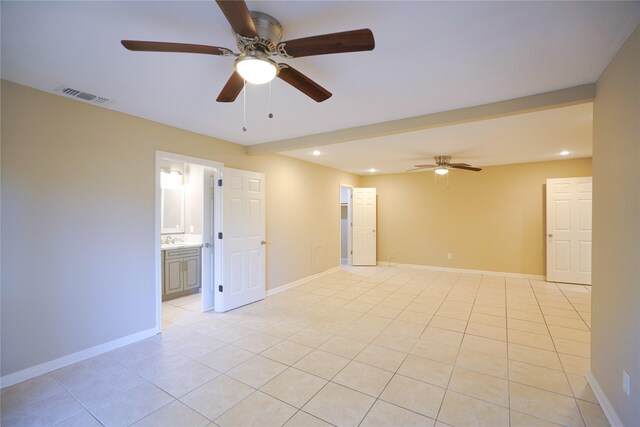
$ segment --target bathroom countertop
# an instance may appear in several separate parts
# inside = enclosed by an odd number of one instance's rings
[[[202,243],[180,242],[176,242],[178,243],[162,244],[161,245],[161,250],[165,250],[180,249],[186,248],[201,247]]]

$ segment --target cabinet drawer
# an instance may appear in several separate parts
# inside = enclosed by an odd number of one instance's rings
[[[181,248],[177,249],[165,250],[165,259],[176,258],[181,258],[193,256],[199,256],[201,248],[199,247],[194,247],[190,248]]]

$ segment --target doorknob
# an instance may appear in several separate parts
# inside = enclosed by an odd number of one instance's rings
[[[267,242],[263,240],[261,241],[261,245],[266,245]]]
[[[549,233],[548,236],[549,238],[553,237],[553,234]]]
[[[212,245],[211,244],[207,242],[208,243],[206,243],[203,245],[207,248],[210,248]]]

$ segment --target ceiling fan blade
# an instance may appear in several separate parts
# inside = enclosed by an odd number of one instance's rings
[[[144,41],[126,40],[122,40],[121,43],[126,49],[133,51],[167,52],[192,53],[215,55],[223,55],[232,54],[231,50],[225,48],[205,45],[189,44],[166,42]]]
[[[475,167],[469,166],[463,166],[454,164],[450,164],[449,166],[450,168],[468,170],[477,172],[482,170],[483,169]]]
[[[471,165],[470,164],[462,163],[449,163],[450,166],[464,166],[471,167]]]
[[[438,165],[426,164],[428,165],[414,165],[415,168],[434,168]]]
[[[234,102],[237,97],[242,90],[244,86],[244,80],[235,70],[223,88],[216,100],[218,102]]]
[[[412,169],[406,170],[406,172],[420,171],[422,171],[428,168],[421,167],[417,167]]]
[[[317,102],[323,102],[333,95],[328,91],[306,76],[286,64],[279,64],[280,69],[278,77],[302,92],[313,99]]]
[[[374,49],[375,43],[373,35],[370,29],[355,30],[308,37],[286,41],[279,43],[277,47],[277,51],[281,56],[294,58],[317,55],[364,51],[369,51]]]
[[[234,32],[245,37],[256,37],[257,35],[256,29],[246,4],[243,0],[216,0],[216,2],[227,19]]]

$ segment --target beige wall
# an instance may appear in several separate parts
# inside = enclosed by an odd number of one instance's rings
[[[266,174],[267,286],[271,289],[338,264],[340,241],[339,183],[357,185],[358,177],[331,169],[277,155],[248,157],[241,146],[184,131],[3,81],[1,91],[2,113],[1,206],[2,236],[1,375],[5,375],[85,349],[152,328],[155,322],[154,242],[157,237],[155,228],[155,152],[159,150],[223,162],[226,166],[262,172]]]
[[[594,105],[594,128],[593,169],[594,185],[593,242],[592,336],[591,369],[592,373],[625,426],[640,426],[640,420],[640,54],[640,27],[638,27],[609,64],[597,82],[597,93]],[[622,372],[623,368],[631,375],[631,396],[624,395],[622,387]]]
[[[378,260],[400,263],[540,275],[545,275],[545,184],[547,178],[591,176],[591,159],[570,160],[489,167],[480,172],[451,171],[448,189],[444,177],[435,181],[433,172],[423,172],[362,177],[361,186],[378,188]],[[447,259],[448,252],[452,254],[452,260]]]

